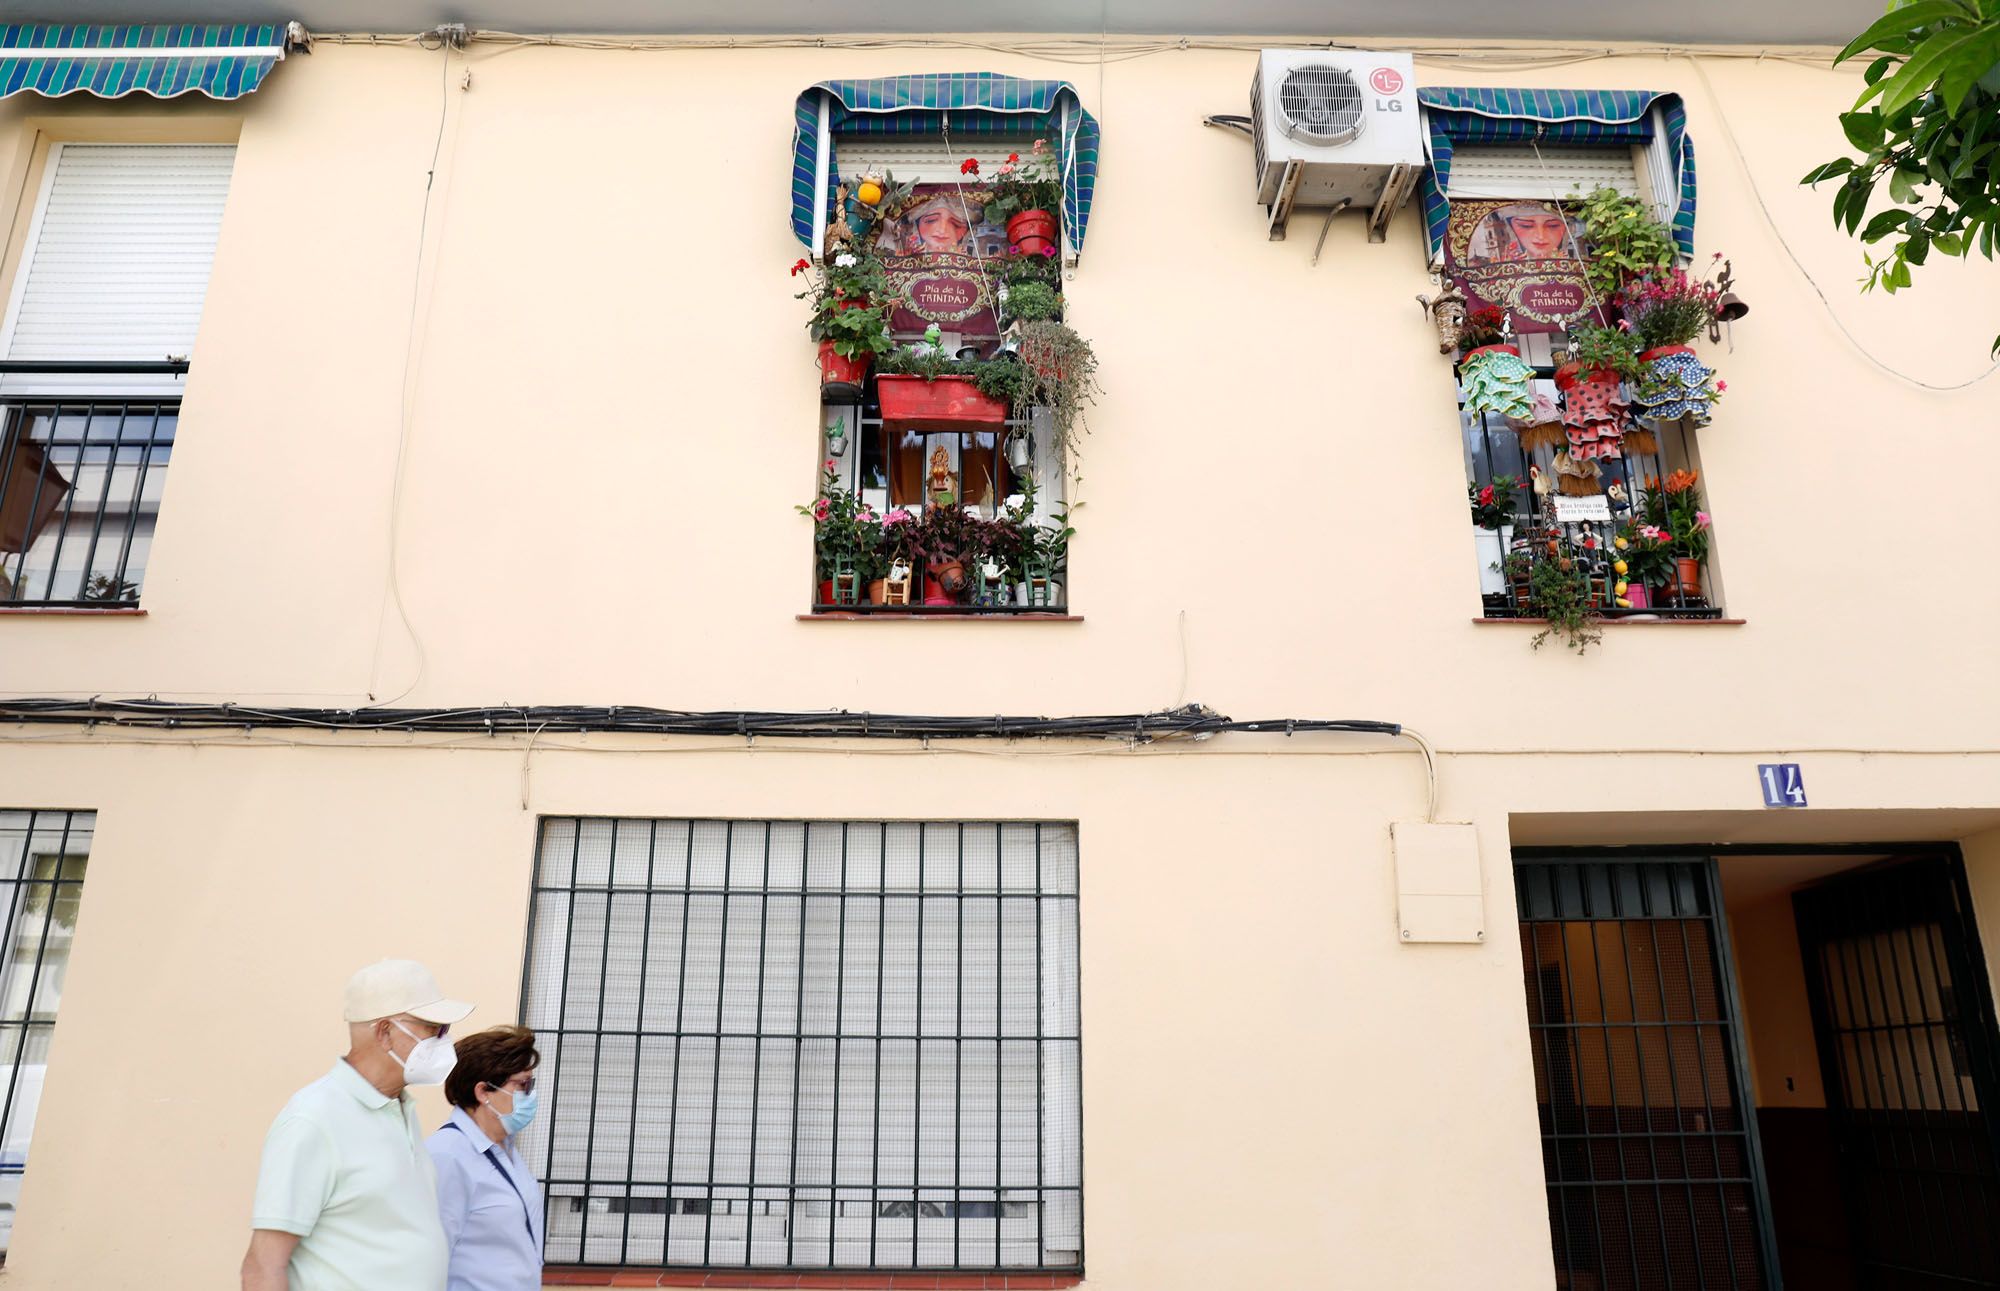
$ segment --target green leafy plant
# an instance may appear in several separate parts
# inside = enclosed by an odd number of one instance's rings
[[[1882,256],[1865,253],[1864,291],[1879,286],[1891,294],[1911,285],[1911,267],[1924,265],[1932,251],[1948,256],[1993,258],[2000,225],[2000,7],[1991,0],[1918,0],[1897,4],[1840,52],[1835,65],[1872,50],[1879,54],[1864,71],[1865,90],[1839,121],[1850,145],[1862,155],[1838,157],[1809,171],[1800,182],[1813,186],[1830,179],[1842,180],[1833,197],[1833,222],[1870,245],[1893,239]],[[1884,181],[1893,206],[1870,217],[1866,208]],[[2000,355],[2000,336],[1991,351]]]
[[[1084,410],[1101,391],[1097,381],[1097,360],[1089,343],[1067,325],[1050,319],[1019,323],[1013,330],[1020,361],[1032,375],[1032,387],[1024,404],[1048,408],[1056,437],[1066,461],[1073,460],[1080,434],[1084,429]]]
[[[1052,285],[1042,280],[1029,280],[1008,288],[1005,306],[1006,315],[1010,321],[1036,321],[1061,318],[1063,306],[1061,295]]]
[[[1486,486],[1468,484],[1467,491],[1473,523],[1483,529],[1496,530],[1516,517],[1515,501],[1522,484],[1520,477],[1509,475],[1497,475]]]
[[[820,490],[813,503],[796,506],[797,511],[814,522],[814,544],[818,577],[830,578],[842,557],[850,561],[862,584],[882,576],[886,566],[885,518],[875,513],[857,492],[843,488],[833,459],[823,462]]]
[[[1627,544],[1615,554],[1627,564],[1626,579],[1650,588],[1666,586],[1675,580],[1671,535],[1664,528],[1638,521],[1628,521],[1616,536]]]
[[[1026,157],[1011,152],[1006,160],[994,169],[992,189],[994,198],[987,204],[986,213],[990,221],[1002,223],[1014,215],[1031,210],[1042,210],[1054,214],[1060,212],[1063,194],[1057,151],[1044,139],[1036,139]]]
[[[1622,328],[1580,324],[1569,329],[1565,354],[1567,362],[1574,364],[1583,371],[1608,370],[1617,373],[1621,378],[1636,379],[1644,374],[1644,366],[1638,361],[1639,341],[1634,334]]]
[[[1528,611],[1547,622],[1530,641],[1535,650],[1554,638],[1581,654],[1601,639],[1601,619],[1590,601],[1590,576],[1585,562],[1561,547],[1557,554],[1534,556],[1518,552],[1510,555],[1496,567],[1514,584],[1526,583],[1528,591]]]
[[[841,250],[816,269],[804,258],[792,266],[793,276],[809,271],[815,274],[806,289],[796,294],[796,298],[808,300],[811,311],[807,326],[812,340],[831,342],[835,353],[847,359],[885,354],[893,344],[889,326],[893,293],[882,264],[873,254]]]
[[[1673,267],[1679,254],[1671,229],[1657,221],[1647,203],[1602,186],[1586,195],[1579,204],[1579,212],[1584,222],[1588,247],[1584,268],[1586,279],[1600,301],[1610,303],[1630,281],[1653,271]]]

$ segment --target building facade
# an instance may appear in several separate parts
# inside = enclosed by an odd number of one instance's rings
[[[1410,200],[1372,219],[1300,204],[1277,240],[1247,132],[1203,119],[1245,114],[1266,38],[901,40],[340,38],[237,28],[184,95],[86,57],[0,101],[7,481],[0,518],[0,828],[11,898],[5,963],[7,1282],[21,1288],[214,1286],[235,1275],[264,1128],[339,1044],[339,985],[373,958],[419,957],[488,1024],[522,1019],[543,1034],[544,1115],[528,1146],[549,1195],[549,1266],[572,1281],[1064,1286],[1695,1287],[2000,1285],[1994,1125],[2000,1058],[1986,945],[2000,936],[2000,713],[1978,520],[1998,383],[1980,383],[2000,280],[1987,262],[1939,264],[1895,300],[1855,292],[1861,251],[1797,177],[1836,154],[1860,75],[1820,49],[1603,50],[1380,40],[1419,124]],[[1425,215],[1572,198],[1584,182],[1622,185],[1683,226],[1697,273],[1724,255],[1748,312],[1696,347],[1729,384],[1708,423],[1660,422],[1655,450],[1603,457],[1597,484],[1693,472],[1712,520],[1703,591],[1617,608],[1581,655],[1547,642],[1465,510],[1467,490],[1551,456],[1471,406],[1419,297],[1441,293]],[[811,241],[847,211],[815,202],[867,160],[945,190],[960,153],[992,168],[1035,137],[1061,154],[1065,319],[1093,345],[1101,388],[1067,464],[1035,416],[1030,466],[1000,465],[1009,430],[952,438],[939,491],[864,403],[825,405],[794,266],[799,183]],[[877,511],[1028,498],[1032,521],[1076,530],[1042,600],[913,613],[829,595],[809,509],[831,483]],[[870,132],[861,83],[973,73],[1067,88],[1040,108],[908,99],[910,129]],[[1553,393],[1551,334],[1520,336],[1537,393]],[[1523,485],[1507,541],[1558,505]],[[1453,113],[1515,126],[1453,135]]]

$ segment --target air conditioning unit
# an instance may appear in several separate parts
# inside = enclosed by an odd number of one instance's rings
[[[1370,212],[1370,240],[1382,241],[1389,219],[1408,200],[1426,163],[1411,55],[1346,51],[1262,50],[1251,92],[1251,127],[1260,202],[1269,209],[1271,239],[1283,239],[1288,218],[1295,208],[1358,208]]]

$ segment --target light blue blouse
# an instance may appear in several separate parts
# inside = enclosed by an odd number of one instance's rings
[[[436,1167],[440,1217],[449,1248],[448,1291],[536,1291],[541,1285],[544,1216],[540,1189],[512,1140],[496,1145],[465,1110],[454,1107],[449,1120],[425,1142]]]

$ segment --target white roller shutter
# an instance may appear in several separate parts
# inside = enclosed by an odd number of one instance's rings
[[[1632,197],[1642,192],[1632,146],[1582,147],[1544,143],[1540,145],[1510,144],[1463,144],[1453,148],[1447,198],[1562,199],[1580,197],[1602,186]]]
[[[961,179],[960,164],[968,157],[976,159],[989,180],[993,170],[1011,153],[1028,154],[1036,135],[1026,133],[1018,135],[966,135],[953,139],[949,148],[942,135],[878,136],[874,135],[836,136],[836,167],[841,178],[850,180],[872,170],[890,170],[898,182],[943,183]],[[979,181],[965,175],[968,185]],[[1055,142],[1052,131],[1049,136],[1051,147]]]
[[[4,333],[7,359],[150,361],[189,356],[198,328],[235,154],[234,145],[117,145],[55,144],[9,304]],[[74,394],[103,385],[127,391],[141,387],[137,380],[82,383],[72,379],[59,384]],[[178,383],[146,377],[145,387],[172,390]],[[8,390],[24,390],[28,384],[16,376],[5,383]],[[35,378],[34,388],[51,389],[49,378]]]

